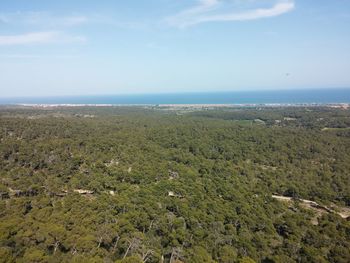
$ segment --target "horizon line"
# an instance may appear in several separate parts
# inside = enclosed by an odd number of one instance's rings
[[[3,96],[5,97],[0,96],[0,100],[3,99],[7,99],[44,98],[58,98],[89,97],[93,97],[116,96],[137,96],[160,95],[171,95],[194,94],[198,94],[229,93],[241,93],[248,92],[246,93],[257,92],[293,92],[311,90],[309,91],[324,90],[350,90],[350,86],[348,87],[319,87],[297,88],[289,88],[279,89],[275,88],[259,89],[234,90],[220,90],[216,91],[212,90],[200,91],[180,91],[158,92],[148,92],[126,93],[110,93],[88,94],[74,94],[68,95],[70,94],[54,95],[35,95],[13,96]]]

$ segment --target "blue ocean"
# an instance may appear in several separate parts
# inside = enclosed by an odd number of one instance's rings
[[[154,105],[163,104],[320,104],[343,103],[350,103],[350,88],[347,89],[344,88],[340,89],[325,89],[285,90],[253,91],[212,92],[183,93],[163,94],[148,94],[126,95],[109,95],[87,96],[73,96],[51,97],[34,97],[0,98],[0,104],[105,104],[126,105],[131,104],[139,105],[150,104]]]

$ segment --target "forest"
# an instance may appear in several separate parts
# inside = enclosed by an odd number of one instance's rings
[[[0,106],[0,262],[36,262],[175,263],[264,263],[321,262],[350,263],[350,109],[321,106],[306,106],[282,107],[255,106],[247,107],[204,107],[200,108],[151,106],[117,107],[44,107]]]

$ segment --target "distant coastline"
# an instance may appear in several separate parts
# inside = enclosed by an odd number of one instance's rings
[[[280,103],[276,104],[156,104],[158,105],[152,104],[11,104],[7,106],[13,106],[39,108],[48,108],[71,107],[141,107],[164,108],[217,108],[240,107],[322,107],[320,106],[334,108],[350,109],[350,103],[336,103],[332,104],[326,103],[327,104],[319,103],[321,104],[315,103],[287,104]],[[0,104],[0,106],[6,106],[4,105]]]
[[[196,93],[150,94],[115,95],[77,96],[38,97],[32,97],[0,98],[0,105],[33,105],[70,106],[126,106],[145,105],[149,106],[156,105],[160,105],[165,106],[170,105],[174,106],[179,105],[206,105],[223,107],[229,105],[233,106],[262,105],[278,106],[309,105],[327,105],[350,104],[350,88],[334,88],[332,89],[316,89],[294,90],[276,90],[254,91],[209,92]]]

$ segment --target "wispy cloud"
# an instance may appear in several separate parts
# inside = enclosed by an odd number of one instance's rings
[[[60,43],[82,42],[86,41],[85,37],[79,36],[75,36],[69,35],[63,32],[57,31],[48,31],[44,32],[34,32],[16,35],[0,35],[0,45],[16,45],[37,44]]]
[[[79,42],[85,42],[86,38],[82,36],[69,34],[68,32],[70,27],[78,26],[88,22],[88,17],[81,15],[59,15],[48,12],[15,12],[11,13],[0,13],[0,23],[15,29],[13,34],[4,35],[0,35],[0,46],[39,44],[66,43]],[[24,32],[26,33],[17,34],[14,32]]]
[[[278,16],[291,11],[295,8],[294,0],[276,0],[268,6],[262,7],[256,7],[257,3],[261,5],[261,1],[254,0],[245,2],[243,5],[241,1],[215,0],[199,0],[199,3],[194,7],[184,10],[179,13],[167,18],[166,20],[170,25],[178,27],[187,27],[202,23],[208,22],[231,21],[246,21]]]
[[[0,13],[0,21],[5,24],[12,24],[26,26],[36,26],[48,28],[49,27],[67,27],[76,26],[84,24],[88,22],[88,17],[83,15],[68,15],[62,16],[53,14],[49,12],[15,12],[13,13]]]
[[[39,56],[38,55],[26,54],[0,54],[0,58],[11,59],[28,59],[39,58]]]
[[[51,54],[53,53],[47,54],[28,54],[16,53],[13,53],[9,54],[0,54],[0,58],[9,59],[16,59],[20,60],[27,59],[29,60],[34,59],[72,59],[81,58],[82,56],[71,54]]]

